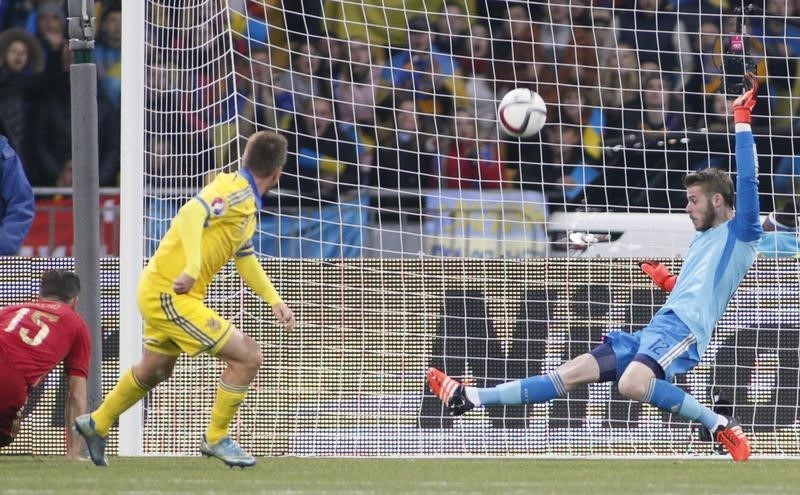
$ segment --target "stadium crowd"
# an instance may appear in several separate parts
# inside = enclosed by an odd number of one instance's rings
[[[474,0],[438,2],[437,14],[419,15],[427,7],[388,12],[381,19],[361,19],[340,2],[307,1],[296,4],[266,0],[231,0],[234,56],[226,77],[210,63],[231,38],[219,36],[210,43],[202,29],[188,37],[161,25],[154,9],[148,50],[146,139],[148,173],[163,180],[162,167],[211,170],[235,156],[232,122],[238,125],[240,141],[258,130],[277,128],[290,139],[290,158],[280,189],[298,191],[308,201],[336,202],[356,191],[372,191],[375,197],[394,189],[520,187],[545,193],[554,207],[681,208],[684,199],[669,196],[684,173],[710,164],[728,168],[730,154],[727,87],[720,68],[738,17],[731,14],[734,2],[720,0],[552,0],[545,2]],[[18,151],[33,186],[69,186],[71,182],[69,76],[71,53],[67,48],[64,0],[7,0],[0,8],[0,130]],[[764,14],[747,16],[749,49],[763,88],[755,135],[769,136],[771,155],[761,166],[777,175],[762,187],[762,193],[790,194],[794,189],[788,178],[796,166],[789,129],[796,126],[800,93],[800,29],[787,20],[800,15],[796,1],[764,0]],[[121,10],[119,0],[96,1],[97,29],[98,103],[100,114],[100,181],[103,186],[119,185]],[[521,86],[539,91],[549,106],[548,124],[539,136],[522,142],[505,138],[495,123],[495,104],[506,90]],[[190,78],[179,76],[172,54],[191,45],[196,69]],[[181,112],[211,101],[210,112]],[[165,111],[181,116],[165,124]],[[219,15],[209,23],[226,22]]]
[[[729,167],[731,123],[727,117],[735,89],[721,71],[738,20],[733,3],[710,0],[551,0],[547,2],[485,1],[441,2],[439,13],[422,16],[412,10],[389,13],[382,19],[367,18],[334,2],[304,2],[301,17],[288,12],[277,22],[262,2],[247,2],[247,18],[235,43],[243,58],[272,62],[256,77],[258,63],[239,65],[239,77],[253,83],[241,98],[253,105],[244,112],[256,129],[275,125],[292,135],[296,160],[290,160],[282,187],[300,190],[303,197],[336,201],[342,193],[367,186],[377,190],[441,188],[519,188],[543,191],[554,208],[682,209],[684,200],[678,187],[685,172],[708,166]],[[755,124],[758,138],[768,140],[772,156],[761,165],[775,179],[762,185],[763,201],[792,193],[792,131],[798,116],[800,28],[790,22],[799,14],[793,1],[766,0],[763,14],[746,16],[748,52],[768,98],[762,98]],[[508,89],[522,86],[538,91],[549,105],[548,124],[540,136],[524,141],[509,140],[496,128],[495,104]],[[271,46],[252,36],[254,23],[264,23]],[[261,113],[276,119],[257,120]],[[289,50],[274,50],[282,42]]]
[[[28,178],[33,186],[53,186],[68,187],[72,186],[70,83],[69,67],[72,61],[72,53],[68,47],[66,16],[66,2],[49,0],[8,0],[0,3],[0,127],[0,133],[6,136],[21,158]],[[94,54],[98,75],[99,178],[101,187],[119,185],[120,149],[121,6],[119,1],[104,0],[95,3],[98,22]]]

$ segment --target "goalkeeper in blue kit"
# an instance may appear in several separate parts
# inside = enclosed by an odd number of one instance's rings
[[[654,405],[660,409],[702,423],[712,434],[712,438],[724,446],[735,462],[748,460],[751,451],[749,442],[737,420],[717,414],[672,383],[674,375],[686,373],[698,364],[710,341],[714,327],[757,256],[757,246],[762,233],[759,217],[756,151],[750,124],[752,110],[756,103],[757,81],[748,73],[749,90],[735,100],[733,105],[736,135],[737,191],[734,215],[734,192],[732,180],[725,172],[711,168],[688,174],[684,180],[687,196],[686,210],[697,233],[691,244],[680,274],[675,278],[662,266],[647,262],[642,267],[662,289],[671,293],[667,301],[645,328],[633,333],[610,332],[601,344],[591,351],[566,362],[550,373],[509,382],[490,388],[467,387],[436,368],[430,368],[427,373],[428,386],[445,404],[451,414],[460,415],[476,407],[490,405],[539,403],[563,396],[576,387],[588,383],[615,381],[621,394],[629,399]]]

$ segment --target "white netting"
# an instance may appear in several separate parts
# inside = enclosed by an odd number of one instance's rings
[[[759,74],[763,85],[753,124],[759,153],[762,213],[787,208],[781,221],[794,223],[797,106],[800,95],[800,25],[793,0],[769,0],[761,7],[681,0],[508,2],[475,0],[463,2],[304,2],[196,0],[148,0],[146,29],[145,242],[149,255],[178,207],[215,172],[234,170],[247,137],[258,129],[279,130],[290,142],[290,156],[278,190],[266,197],[255,244],[262,256],[280,258],[270,273],[299,313],[307,332],[289,337],[261,327],[269,315],[250,303],[235,275],[223,277],[214,296],[242,328],[257,331],[271,351],[258,393],[253,394],[241,430],[261,452],[310,454],[535,453],[663,454],[708,452],[685,423],[647,408],[642,411],[600,385],[551,406],[489,411],[455,423],[465,429],[461,438],[450,434],[452,422],[423,397],[423,370],[436,363],[483,384],[547,370],[595,344],[608,329],[642,327],[656,307],[648,285],[631,262],[584,264],[570,258],[583,255],[668,257],[684,255],[694,232],[685,214],[684,174],[710,165],[735,172],[729,102],[747,68]],[[720,349],[686,378],[686,386],[705,401],[721,386],[755,431],[761,453],[797,453],[796,438],[782,434],[797,415],[798,363],[759,339],[761,334],[796,343],[795,309],[777,300],[775,325],[752,313],[776,286],[761,274],[752,279],[752,295],[720,325]],[[538,92],[548,104],[548,123],[537,137],[511,139],[498,128],[496,106],[506,90],[525,86]],[[182,423],[155,423],[168,430],[152,432],[151,452],[192,451],[196,432]],[[194,372],[211,364],[201,360],[181,366],[187,389],[166,387],[155,396],[151,416],[170,409],[175,394],[197,389]],[[463,259],[561,257],[551,263]],[[726,329],[749,328],[752,339],[737,345]],[[765,267],[765,274],[796,273],[793,263]],[[205,405],[214,389],[210,383],[192,396]],[[281,446],[262,446],[277,430]],[[739,379],[759,384],[740,391]],[[166,431],[187,441],[162,439]]]
[[[568,241],[565,231],[576,229],[601,234],[624,234],[632,228],[621,215],[615,225],[593,226],[571,212],[681,212],[685,202],[681,178],[689,171],[712,165],[733,171],[728,94],[741,90],[739,75],[748,67],[762,76],[761,100],[754,121],[760,154],[763,213],[782,207],[794,197],[797,62],[800,44],[793,2],[768,1],[766,10],[745,7],[743,15],[686,2],[617,2],[618,8],[589,7],[587,2],[506,2],[427,3],[425,8],[378,7],[360,2],[325,2],[285,11],[277,2],[150,2],[148,12],[146,181],[153,187],[193,188],[214,172],[234,168],[245,138],[258,129],[277,129],[289,136],[292,153],[277,195],[270,196],[258,242],[264,254],[286,257],[415,256],[419,254],[481,256],[559,255],[585,246]],[[548,104],[548,123],[539,135],[523,140],[508,138],[497,126],[496,105],[504,93],[515,86],[537,90]],[[619,243],[623,253],[631,237],[650,255],[676,253],[629,233]],[[155,210],[147,237],[157,242],[164,212]],[[735,44],[743,23],[745,58],[728,53]],[[691,232],[687,221],[672,230]]]

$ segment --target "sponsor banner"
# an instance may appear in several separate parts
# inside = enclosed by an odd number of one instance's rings
[[[350,201],[316,208],[304,208],[294,215],[262,212],[259,226],[253,240],[255,250],[262,256],[285,258],[355,258],[361,256],[364,239],[364,226],[368,223],[369,210],[366,206],[369,197],[363,196]]]
[[[434,256],[488,258],[524,258],[545,255],[547,238],[545,229],[546,207],[543,195],[534,191],[478,190],[442,190],[440,194],[427,196],[423,249],[425,253]]]

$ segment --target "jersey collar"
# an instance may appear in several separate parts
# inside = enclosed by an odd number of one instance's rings
[[[252,189],[255,200],[256,205],[259,210],[262,208],[262,199],[259,193],[252,174],[248,169],[244,168],[240,168],[238,172],[243,177],[247,180],[250,185]]]

